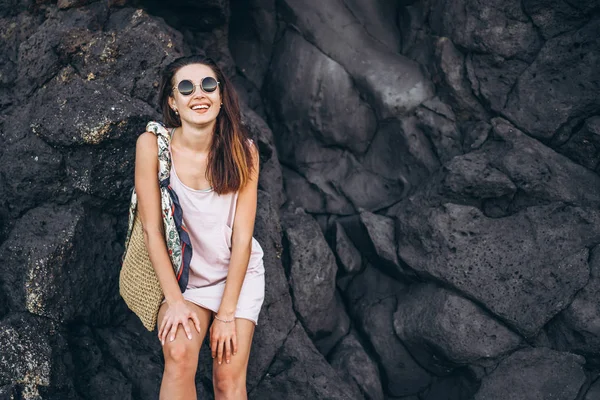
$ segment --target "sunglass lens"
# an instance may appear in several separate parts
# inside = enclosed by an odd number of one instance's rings
[[[211,77],[205,77],[202,81],[202,87],[205,92],[214,92],[217,88],[218,84],[215,78]]]
[[[189,80],[182,80],[178,85],[178,91],[183,95],[188,95],[192,94],[194,90],[194,86],[193,83]]]

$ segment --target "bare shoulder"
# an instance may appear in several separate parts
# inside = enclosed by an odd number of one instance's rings
[[[142,155],[153,154],[153,155],[157,154],[158,148],[157,140],[155,134],[151,132],[143,132],[138,138],[136,142],[136,155]]]

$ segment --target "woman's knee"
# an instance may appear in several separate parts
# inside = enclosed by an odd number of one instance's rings
[[[226,370],[222,369],[214,373],[214,386],[216,390],[223,393],[243,391],[245,388],[246,383],[245,380],[245,375],[239,373],[235,374],[233,370]]]
[[[165,366],[170,367],[181,368],[187,370],[191,368],[195,371],[197,364],[198,354],[195,354],[193,347],[184,342],[188,339],[177,338],[176,340],[165,345],[164,351],[165,361]]]

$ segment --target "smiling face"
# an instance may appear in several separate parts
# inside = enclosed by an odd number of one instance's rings
[[[173,85],[174,89],[169,98],[169,104],[171,108],[178,111],[181,121],[196,125],[204,125],[215,122],[221,107],[221,89],[219,86],[214,92],[205,92],[201,87],[202,79],[206,77],[211,77],[218,81],[216,74],[209,66],[202,64],[191,64],[182,67],[177,71],[173,79]],[[188,95],[181,94],[177,88],[178,84],[184,80],[189,80],[196,85],[192,94]]]

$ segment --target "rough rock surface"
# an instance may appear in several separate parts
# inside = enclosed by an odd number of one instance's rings
[[[359,340],[355,332],[351,332],[344,337],[331,353],[329,361],[333,367],[337,370],[339,375],[348,383],[357,387],[366,399],[378,400],[384,398],[382,387],[377,366],[366,352]]]
[[[254,337],[248,370],[249,398],[453,400],[476,399],[597,399],[599,391],[600,333],[597,300],[600,290],[600,199],[599,4],[597,0],[417,0],[392,2],[381,0],[212,0],[203,2],[144,0],[0,0],[0,249],[0,399],[156,399],[164,362],[155,332],[147,332],[119,298],[117,280],[133,172],[135,141],[149,119],[160,119],[157,101],[160,70],[179,55],[197,53],[213,57],[230,77],[240,96],[244,126],[259,145],[261,164],[255,236],[265,251],[266,296]],[[196,385],[199,398],[212,398],[212,362],[206,344],[201,351]]]
[[[493,365],[493,361],[515,350],[521,343],[521,339],[518,335],[499,323],[474,303],[445,289],[428,284],[412,286],[406,294],[398,297],[398,307],[394,315],[394,329],[396,333],[407,346],[418,361],[433,372],[442,373],[462,365]]]
[[[294,308],[303,326],[313,340],[321,340],[326,337],[330,338],[318,348],[326,355],[339,339],[348,333],[350,321],[336,292],[336,278],[337,268],[335,258],[324,237],[317,222],[309,215],[298,209],[294,212],[286,212],[283,216],[283,226],[289,253],[289,266],[288,276]]]
[[[481,388],[475,396],[475,400],[513,399],[518,400],[544,400],[550,397],[559,400],[571,400],[576,398],[586,379],[582,365],[584,361],[582,357],[567,353],[563,353],[544,348],[520,350],[501,362],[493,372],[482,380]]]

